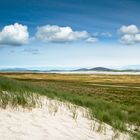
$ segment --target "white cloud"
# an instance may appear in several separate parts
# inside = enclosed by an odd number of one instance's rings
[[[135,35],[125,34],[127,35],[123,35],[121,38],[120,42],[124,44],[128,44],[129,45],[134,44],[134,39],[135,41],[134,36]]]
[[[135,36],[135,40],[136,42],[140,42],[140,34],[136,34]]]
[[[38,27],[36,35],[36,38],[41,41],[46,42],[68,42],[80,40],[87,40],[89,38],[90,41],[91,35],[86,31],[73,31],[71,27],[62,27],[55,25],[46,25],[44,26]]]
[[[123,34],[135,34],[140,32],[138,31],[140,31],[136,25],[130,25],[126,26],[124,24],[119,30],[120,33]]]
[[[140,43],[140,29],[135,25],[131,25],[127,26],[122,26],[119,30],[119,31],[121,34],[120,42],[124,44],[131,45],[136,43]]]
[[[112,37],[112,34],[109,32],[103,32],[102,31],[101,36],[109,37]]]
[[[13,25],[8,25],[3,28],[0,32],[0,44],[5,45],[10,45],[15,46],[22,45],[28,43],[29,39],[29,35],[27,26],[20,24],[16,23]]]
[[[94,37],[90,37],[86,39],[86,42],[89,43],[94,43],[98,42],[98,39]]]
[[[120,42],[121,40],[121,43],[129,45],[137,43],[140,43],[140,34],[127,34],[122,36]]]
[[[110,37],[108,38],[112,37],[112,34],[110,32],[96,32],[92,34],[94,37]]]

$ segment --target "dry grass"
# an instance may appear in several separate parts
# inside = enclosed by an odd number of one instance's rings
[[[7,77],[11,78],[28,79],[39,79],[46,80],[44,79],[51,80],[60,80],[75,81],[97,83],[106,83],[117,84],[115,83],[120,84],[127,84],[125,85],[134,84],[139,84],[140,86],[140,75],[115,75],[99,74],[52,74],[36,73],[0,73],[0,75],[5,75]]]

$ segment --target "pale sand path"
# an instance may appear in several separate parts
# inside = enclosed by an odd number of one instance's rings
[[[72,118],[73,113],[69,111],[67,107],[64,105],[59,105],[59,107],[57,112],[54,116],[54,110],[56,110],[56,101],[49,101],[47,98],[47,107],[46,105],[41,108],[36,108],[31,111],[23,110],[24,109],[15,110],[9,108],[5,110],[1,109],[0,110],[0,140],[108,140],[112,139],[112,130],[107,130],[106,134],[91,130],[91,121],[90,121],[82,115],[81,110],[82,109],[78,109],[78,116],[76,120]],[[123,139],[123,140],[127,139],[128,140],[128,136],[121,134],[119,138],[118,137],[119,140]]]

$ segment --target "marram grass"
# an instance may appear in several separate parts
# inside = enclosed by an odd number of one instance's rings
[[[28,108],[34,107],[38,104],[40,95],[45,95],[50,98],[56,98],[63,101],[67,101],[75,104],[81,106],[85,107],[89,109],[91,118],[97,118],[99,121],[104,122],[121,131],[125,132],[129,132],[135,135],[138,139],[140,138],[139,131],[140,119],[137,113],[132,113],[131,111],[130,115],[126,106],[119,104],[114,103],[116,102],[109,102],[105,100],[101,99],[94,98],[83,94],[70,94],[69,92],[56,90],[54,86],[54,88],[48,88],[44,86],[40,86],[36,84],[31,83],[28,81],[24,81],[15,80],[3,77],[0,77],[0,106],[1,108],[5,108],[9,105],[13,107],[15,107],[19,105],[25,108],[26,107],[30,107]],[[133,125],[137,127],[135,130],[128,130],[126,124]],[[74,117],[76,117],[76,114],[74,114]]]

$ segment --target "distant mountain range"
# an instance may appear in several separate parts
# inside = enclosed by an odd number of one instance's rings
[[[96,68],[86,69],[88,68],[83,68],[75,70],[73,71],[113,71],[115,70],[103,67],[94,67]]]
[[[21,68],[15,68],[1,69],[0,71],[3,72],[81,72],[82,70],[82,72],[86,71],[84,72],[89,71],[104,72],[140,72],[140,69],[122,69],[124,70],[113,69],[102,67],[96,67],[92,68],[89,69],[87,68],[82,68],[74,70],[56,70],[58,69],[54,70],[36,70]]]

